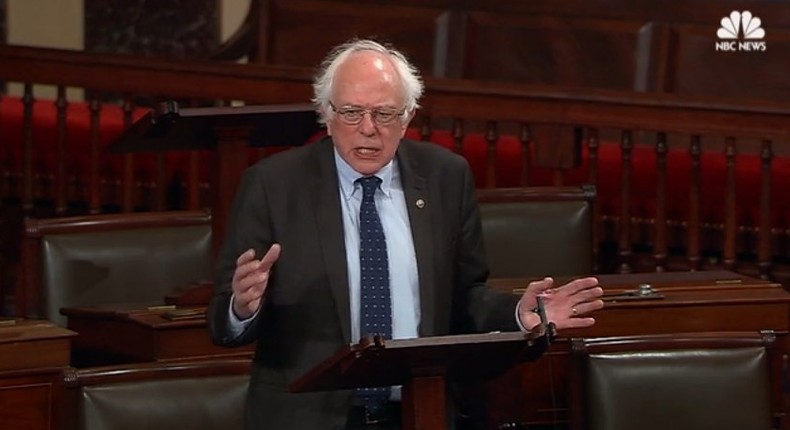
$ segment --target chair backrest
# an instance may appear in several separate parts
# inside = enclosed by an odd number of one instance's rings
[[[15,296],[17,315],[34,318],[45,318],[64,325],[66,319],[58,313],[61,307],[125,303],[161,303],[168,292],[193,282],[210,279],[212,271],[211,215],[202,211],[130,213],[46,219],[29,219],[25,221],[25,235],[22,252],[21,277]]]
[[[772,332],[721,332],[650,335],[572,340],[573,367],[571,377],[571,427],[575,430],[675,429],[680,430],[703,429],[772,429],[783,416],[781,353],[775,351],[776,335]]]
[[[242,428],[243,408],[249,382],[250,359],[213,359],[184,362],[163,363],[159,362],[79,369],[69,368],[64,375],[66,390],[63,415],[65,421],[61,427],[70,430],[218,430]]]
[[[593,185],[567,187],[537,187],[480,189],[477,193],[481,214],[483,233],[490,270],[490,278],[511,278],[584,275],[592,273],[594,256],[593,243],[593,206],[596,193]]]

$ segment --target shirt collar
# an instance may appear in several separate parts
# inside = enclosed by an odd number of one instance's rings
[[[361,177],[365,176],[354,170],[342,157],[335,147],[334,152],[335,164],[337,169],[341,191],[346,200],[351,199],[354,194],[356,189],[360,189],[361,193],[361,187],[357,187],[355,181]],[[382,180],[380,187],[385,196],[390,197],[390,192],[392,188],[393,174],[394,170],[397,166],[397,160],[393,159],[374,174]]]

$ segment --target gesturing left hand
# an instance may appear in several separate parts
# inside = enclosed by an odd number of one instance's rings
[[[528,329],[532,329],[540,323],[540,317],[531,310],[537,305],[537,295],[542,296],[548,320],[554,323],[557,329],[589,327],[595,324],[595,319],[587,314],[605,307],[602,299],[603,291],[595,277],[578,278],[559,287],[553,288],[554,280],[548,276],[542,280],[531,282],[522,296],[519,306],[519,317],[523,326]]]

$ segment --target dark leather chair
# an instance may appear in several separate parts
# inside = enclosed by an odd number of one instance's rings
[[[593,430],[659,429],[696,430],[700,429],[733,430],[778,428],[784,412],[781,388],[782,358],[775,344],[782,342],[773,332],[721,332],[710,333],[669,334],[572,340],[571,407],[571,428]]]
[[[63,307],[126,303],[162,303],[168,292],[196,281],[212,279],[211,215],[203,211],[173,211],[117,214],[45,219],[27,219],[25,223],[20,280],[15,295],[17,315],[32,318],[44,318],[65,326],[65,319],[58,311]]]
[[[196,361],[165,363],[156,362],[80,369],[70,368],[64,372],[63,428],[69,430],[218,430],[242,428],[243,408],[249,382],[250,359],[213,359]]]
[[[511,278],[586,275],[594,271],[593,223],[593,206],[596,194],[594,186],[503,188],[480,189],[477,193],[481,214],[483,232],[491,278]]]

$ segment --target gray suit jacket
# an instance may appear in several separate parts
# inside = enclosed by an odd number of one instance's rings
[[[351,343],[349,297],[341,205],[332,142],[328,137],[318,142],[284,152],[261,161],[246,171],[235,199],[225,241],[219,256],[215,293],[209,308],[209,326],[214,343],[230,346],[257,341],[246,411],[246,428],[250,430],[309,429],[344,429],[351,395],[349,391],[289,394],[288,384],[344,345]],[[471,171],[463,158],[435,144],[403,140],[397,152],[418,266],[421,314],[419,334],[425,336],[496,330],[518,330],[514,315],[517,298],[490,290],[484,286],[488,273]],[[281,255],[273,269],[263,307],[256,318],[239,340],[232,338],[228,330],[228,310],[231,293],[230,285],[237,257],[247,249],[255,248],[259,259],[274,242],[282,245]],[[420,207],[415,203],[420,199],[425,203]]]

